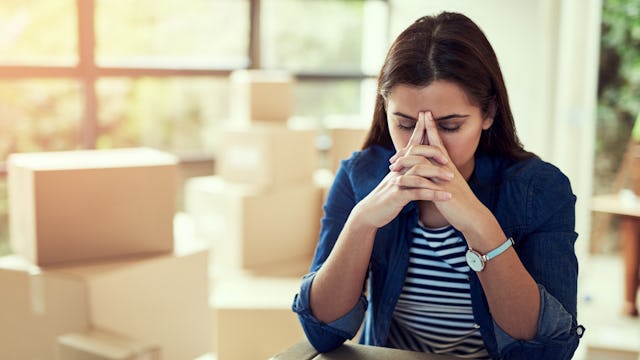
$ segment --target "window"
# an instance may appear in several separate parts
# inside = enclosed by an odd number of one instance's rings
[[[96,0],[95,6],[96,62],[101,66],[110,66],[171,68],[176,67],[229,69],[249,66],[249,57],[247,51],[249,44],[249,2],[240,0],[191,0],[187,1],[171,0],[139,0],[135,1],[123,0]]]
[[[261,41],[262,66],[268,68],[287,68],[298,72],[347,73],[359,73],[361,69],[360,64],[362,56],[363,19],[364,3],[357,1],[342,1],[338,0],[322,1],[266,0],[262,2],[262,17],[263,31]]]
[[[35,0],[4,0],[0,5],[0,64],[7,65],[71,66],[78,60],[77,51],[78,45],[75,26],[77,14],[75,0],[60,0],[45,3]]]
[[[96,141],[96,148],[130,147],[143,145],[167,150],[184,155],[212,152],[212,145],[216,142],[213,138],[218,121],[228,116],[228,105],[227,80],[223,77],[147,77],[141,78],[111,77],[98,80],[96,87],[99,106],[98,111],[98,131]]]
[[[253,68],[285,69],[297,76],[295,115],[318,124],[334,114],[360,115],[367,123],[369,108],[376,88],[370,85],[382,62],[387,45],[387,1],[239,0],[59,0],[52,2],[29,0],[5,0],[0,3],[0,254],[7,252],[7,206],[4,161],[9,154],[15,152],[124,147],[146,145],[174,152],[183,159],[212,157],[218,137],[215,127],[228,118],[228,76],[234,69]]]
[[[22,151],[67,150],[79,147],[78,142],[82,118],[81,85],[76,79],[31,79],[17,80],[0,80],[0,130],[0,152],[5,156],[12,152]]]

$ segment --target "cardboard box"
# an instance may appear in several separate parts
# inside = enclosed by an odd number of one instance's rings
[[[304,339],[304,333],[295,313],[291,309],[293,298],[300,285],[300,278],[227,277],[216,280],[212,293],[212,307],[216,326],[214,342],[218,360],[253,359],[268,359],[274,354],[287,348],[292,344]]]
[[[342,160],[351,157],[352,153],[356,151],[361,150],[368,133],[368,129],[360,128],[329,128],[327,131],[328,135],[331,139],[331,146],[328,152],[328,157],[329,169],[335,173],[337,170]]]
[[[201,355],[193,360],[217,360],[217,356],[212,352]]]
[[[262,186],[266,188],[279,188],[286,186],[311,182],[313,172],[318,166],[318,153],[315,147],[314,143],[317,132],[313,130],[294,130],[279,126],[262,125],[245,128],[227,128],[223,130],[223,138],[219,156],[216,160],[216,174],[221,176],[228,181]]]
[[[319,230],[321,211],[321,191],[311,184],[293,186],[265,191],[258,187],[227,182],[218,176],[191,178],[186,185],[186,207],[195,219],[195,223],[200,225],[200,236],[205,237],[212,242],[213,265],[223,272],[247,270],[270,266],[291,260],[310,257],[314,250]]]
[[[184,248],[178,242],[174,254],[105,262],[86,265],[51,268],[46,271],[48,275],[71,280],[85,286],[87,294],[87,306],[90,322],[93,327],[117,333],[144,343],[161,346],[162,356],[166,359],[192,359],[211,350],[212,331],[209,305],[208,266],[208,249],[188,244]]]
[[[135,149],[98,150],[12,154],[8,161],[8,178],[10,233],[11,246],[14,252],[41,266],[67,262],[108,258],[138,254],[170,252],[173,245],[172,222],[176,206],[177,159],[172,155],[151,149],[139,148]]]
[[[0,284],[2,291],[0,298],[0,357],[4,359],[34,359],[47,360],[52,359],[55,352],[55,340],[57,336],[68,332],[83,331],[89,329],[89,320],[86,310],[88,306],[85,286],[71,279],[50,276],[21,257],[11,255],[0,258]]]
[[[161,360],[161,351],[158,346],[141,342],[110,332],[95,330],[84,332],[63,334],[57,338],[56,349],[56,359],[61,360]]]
[[[271,360],[297,360],[301,359],[316,360],[385,360],[389,359],[400,360],[453,360],[460,359],[457,357],[447,356],[401,350],[381,347],[367,346],[357,344],[350,342],[345,343],[340,347],[328,353],[324,354],[319,353],[305,340],[296,344],[285,351],[272,357]]]
[[[187,236],[191,236],[212,246],[216,236],[220,236],[221,228],[226,225],[220,222],[224,221],[217,215],[224,209],[221,209],[222,205],[214,202],[218,200],[218,194],[222,185],[218,184],[224,182],[220,177],[212,176],[202,176],[198,177],[193,177],[186,180],[183,192],[184,200],[184,214],[187,216],[189,228],[181,224],[177,229],[177,233],[189,231]],[[176,219],[181,219],[180,223],[186,224],[187,222],[182,214],[177,214]]]
[[[246,271],[237,273],[236,274],[247,276],[262,277],[271,277],[284,278],[291,277],[299,279],[308,272],[313,259],[313,254],[309,254],[309,255],[291,260],[287,260],[279,262],[278,263],[255,267]],[[215,272],[213,276],[217,275]]]
[[[330,190],[335,178],[334,172],[328,169],[318,169],[314,174],[314,185],[322,191],[322,204],[324,205],[327,199]]]
[[[235,70],[230,77],[230,117],[232,122],[238,124],[245,124],[258,122],[267,122],[285,124],[293,112],[294,99],[293,90],[296,80],[288,73],[280,71],[266,70]]]

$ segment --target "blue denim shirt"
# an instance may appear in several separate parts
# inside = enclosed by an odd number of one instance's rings
[[[514,339],[500,328],[492,318],[483,289],[475,272],[469,272],[473,313],[488,352],[495,359],[570,359],[575,351],[584,328],[577,325],[576,314],[578,265],[573,246],[578,234],[574,231],[575,215],[575,198],[567,178],[555,167],[536,158],[516,162],[477,154],[475,162],[475,170],[468,184],[481,202],[490,209],[499,222],[505,234],[515,240],[514,248],[523,264],[538,285],[541,303],[537,334],[534,339],[527,341]],[[376,346],[386,346],[393,313],[403,286],[409,261],[410,231],[417,221],[418,211],[415,203],[409,203],[394,220],[377,231],[369,267],[367,284],[363,284],[363,294],[351,311],[327,325],[313,316],[309,300],[310,288],[316,273],[328,257],[353,207],[373,190],[388,172],[388,160],[395,152],[377,145],[356,153],[349,159],[342,162],[325,204],[321,233],[309,274],[304,275],[299,293],[295,296],[292,308],[298,315],[308,340],[320,352],[330,351],[355,336],[364,318],[365,322],[360,343]]]

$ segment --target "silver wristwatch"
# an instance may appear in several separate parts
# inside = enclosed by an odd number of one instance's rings
[[[499,255],[505,251],[514,244],[513,238],[509,237],[505,242],[496,248],[487,253],[483,255],[476,251],[471,248],[467,249],[466,258],[467,263],[471,269],[477,272],[484,270],[486,262],[494,258]]]

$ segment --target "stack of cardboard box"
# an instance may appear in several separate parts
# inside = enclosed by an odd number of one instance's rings
[[[321,212],[322,191],[311,181],[318,166],[318,153],[315,147],[317,131],[313,129],[291,129],[286,122],[292,114],[294,79],[286,73],[261,71],[237,71],[230,76],[231,88],[230,120],[222,128],[222,142],[216,160],[216,175],[188,179],[185,190],[185,209],[194,221],[197,236],[211,243],[212,291],[211,302],[215,326],[214,333],[214,347],[218,360],[246,358],[266,358],[304,337],[290,306],[301,276],[308,269],[318,235]]]
[[[194,218],[197,236],[212,243],[212,264],[216,274],[227,276],[233,273],[242,273],[311,257],[319,227],[321,192],[312,182],[313,173],[316,169],[318,153],[314,145],[316,130],[293,130],[286,125],[292,112],[294,79],[290,76],[280,72],[244,70],[234,72],[231,76],[231,119],[221,129],[223,139],[216,160],[216,176],[190,178],[185,189],[185,209]]]
[[[326,200],[330,187],[333,182],[334,177],[342,161],[351,157],[354,152],[361,149],[367,134],[367,129],[360,127],[352,123],[343,122],[326,124],[323,133],[324,141],[320,141],[325,145],[321,149],[322,163],[322,168],[315,172],[314,183],[323,190],[323,202]]]
[[[342,160],[350,157],[354,151],[360,150],[365,141],[368,130],[360,127],[345,124],[343,125],[337,125],[329,126],[325,129],[331,141],[331,146],[327,152],[328,164],[327,168],[335,174]]]
[[[212,304],[214,323],[214,347],[218,360],[246,358],[267,358],[305,337],[291,306],[293,296],[298,290],[301,276],[308,271],[319,233],[323,201],[339,162],[361,147],[366,130],[356,128],[333,126],[325,132],[331,145],[326,149],[317,149],[319,129],[303,129],[290,127],[287,122],[293,114],[293,97],[294,79],[286,73],[254,70],[235,71],[230,78],[231,93],[230,118],[222,130],[222,141],[216,160],[216,175],[189,179],[185,189],[185,209],[194,221],[196,236],[211,243],[212,273]],[[320,160],[323,155],[327,160],[323,167]]]
[[[7,359],[152,359],[191,359],[211,350],[211,324],[209,320],[207,265],[208,251],[194,243],[174,244],[172,223],[175,211],[177,162],[174,156],[156,150],[140,148],[136,149],[72,151],[67,152],[15,154],[8,159],[11,246],[16,254],[0,258],[0,281],[3,291],[0,301],[0,353]]]
[[[150,149],[91,150],[12,155],[8,161],[11,246],[16,254],[0,258],[0,284],[4,290],[0,300],[0,353],[5,359],[189,359],[214,350],[220,360],[243,358],[266,358],[305,337],[289,305],[311,261],[322,214],[323,191],[339,160],[357,148],[362,140],[349,129],[332,129],[331,166],[320,187],[312,179],[318,167],[317,131],[288,128],[287,121],[292,113],[294,80],[288,75],[242,70],[231,77],[232,95],[231,122],[224,128],[216,175],[189,179],[185,189],[185,207],[196,225],[195,236],[210,243],[204,248],[196,240],[175,243],[173,221],[176,209],[177,159],[171,155]]]

